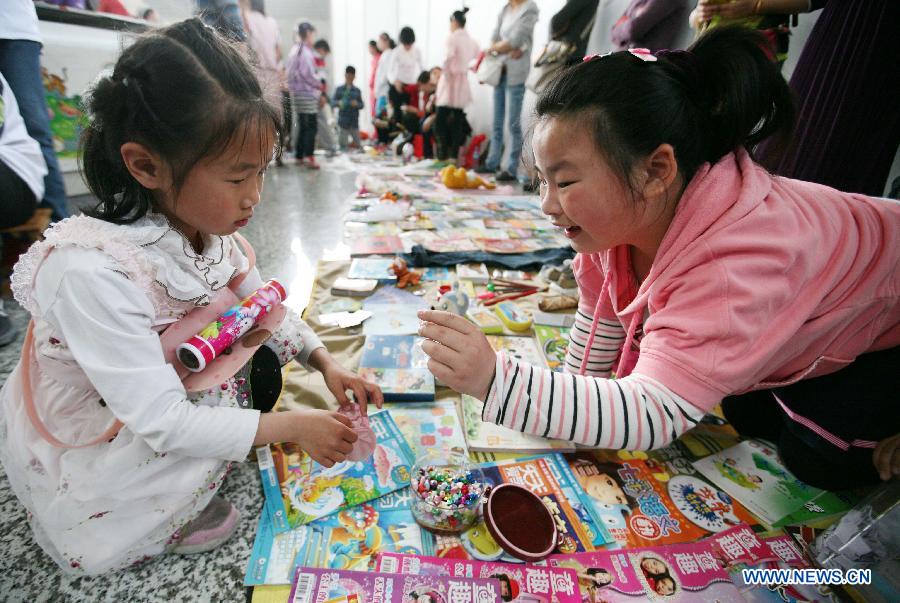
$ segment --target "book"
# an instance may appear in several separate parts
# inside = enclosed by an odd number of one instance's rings
[[[401,253],[404,251],[401,239],[395,235],[378,235],[376,236],[365,236],[355,240],[351,247],[351,256],[376,255],[385,255]]]
[[[422,280],[427,282],[442,281],[448,281],[450,278],[450,272],[448,268],[444,267],[428,267],[423,270],[422,275]]]
[[[384,282],[396,281],[397,277],[389,270],[394,261],[392,258],[353,258],[348,271],[347,277],[353,279],[373,279]]]
[[[290,603],[492,603],[501,603],[499,582],[495,579],[462,578],[432,575],[408,575],[329,569],[298,567],[295,572],[289,599]]]
[[[547,368],[547,365],[535,339],[531,337],[521,336],[489,335],[487,338],[493,349],[498,352],[504,352],[512,359],[523,363],[530,364],[539,368]]]
[[[534,453],[554,451],[575,451],[575,445],[567,441],[550,439],[517,431],[489,422],[483,421],[481,416],[483,406],[483,402],[474,397],[463,394],[461,404],[466,440],[470,451]]]
[[[679,436],[675,443],[677,447],[681,448],[691,460],[698,460],[712,454],[734,446],[740,441],[740,437],[736,430],[724,419],[711,413],[704,416],[697,425]]]
[[[454,452],[467,453],[466,439],[458,416],[456,403],[451,400],[437,400],[433,402],[423,402],[385,403],[385,407],[391,411],[392,416],[417,458],[430,450],[440,450],[446,452]]]
[[[421,346],[423,338],[411,335],[368,335],[365,341],[358,372],[361,377],[380,386],[386,401],[430,401],[434,399],[435,391],[434,377],[427,368],[428,359]]]
[[[694,467],[710,481],[739,501],[769,525],[773,526],[821,495],[824,491],[804,483],[791,474],[780,461],[773,446],[761,440],[746,440],[732,447],[694,462]]]
[[[565,460],[585,492],[596,513],[601,517],[615,542],[612,548],[626,548],[672,544],[693,541],[743,523],[761,527],[751,513],[727,494],[700,477],[680,450],[671,446],[663,450],[650,453],[606,450],[586,450],[564,455]]]
[[[369,501],[408,485],[412,465],[414,460],[412,451],[388,412],[381,412],[370,416],[369,422],[376,436],[377,443],[373,455],[366,460],[357,462],[346,461],[327,468],[313,461],[298,445],[291,443],[274,444],[257,448],[258,463],[265,495],[275,532],[279,533],[347,508]]]
[[[487,562],[472,560],[461,560],[390,553],[378,553],[376,570],[380,572],[419,575],[438,575],[460,577],[493,578],[500,582],[501,596],[504,601],[535,602],[580,603],[581,599],[575,571],[568,568],[555,568],[517,563]]]
[[[535,324],[534,329],[540,349],[546,361],[548,367],[555,372],[563,372],[565,364],[565,359],[569,337],[569,328],[548,326],[547,325]]]
[[[345,277],[340,277],[336,279],[331,288],[331,294],[341,296],[364,297],[368,296],[378,285],[378,281],[373,279],[352,279]]]
[[[552,567],[566,567],[575,570],[578,575],[583,602],[588,603],[603,601],[609,603],[665,600],[674,603],[694,603],[720,601],[734,602],[742,600],[737,587],[731,582],[728,572],[721,567],[713,546],[705,541],[664,546],[619,550],[605,550],[569,555],[551,555],[546,562]]]
[[[456,264],[456,274],[458,278],[471,280],[476,283],[486,283],[491,279],[487,268],[485,264],[482,263],[478,264]]]
[[[417,315],[420,305],[395,304],[397,305],[366,305],[366,310],[373,312],[373,316],[364,323],[363,335],[413,335],[417,333],[421,322]]]

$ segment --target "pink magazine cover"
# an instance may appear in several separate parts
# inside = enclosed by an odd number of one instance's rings
[[[501,603],[498,581],[493,579],[460,578],[435,575],[408,575],[299,567],[295,571],[292,588],[288,601],[292,603]]]
[[[712,546],[704,541],[657,547],[615,550],[551,556],[547,561],[553,567],[569,567],[577,572],[584,603],[606,603],[648,601],[672,603],[705,603],[742,601],[740,593],[720,564]]]
[[[376,566],[377,571],[393,573],[422,575],[431,574],[461,577],[494,578],[499,581],[501,598],[504,602],[529,603],[580,603],[581,599],[576,571],[567,568],[542,566],[512,563],[479,561],[432,557],[385,552],[378,555]]]

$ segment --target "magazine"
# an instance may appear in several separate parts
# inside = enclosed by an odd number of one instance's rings
[[[541,351],[548,367],[555,372],[563,372],[565,363],[565,359],[569,337],[569,328],[535,324],[534,329],[539,345]]]
[[[494,578],[500,582],[501,598],[505,601],[515,601],[519,603],[539,603],[553,601],[557,603],[580,603],[581,599],[575,571],[567,568],[557,568],[517,563],[489,562],[408,555],[392,553],[379,553],[377,560],[377,571],[391,573],[422,575],[428,574],[461,577]]]
[[[467,453],[466,440],[457,412],[456,403],[451,400],[437,400],[433,402],[411,403],[385,403],[385,408],[391,411],[392,417],[412,449],[416,458],[431,450],[440,450],[446,452],[454,452]]]
[[[465,428],[465,435],[470,451],[534,453],[557,451],[571,451],[575,450],[575,445],[568,441],[543,438],[539,436],[524,433],[489,422],[483,421],[481,417],[484,403],[479,399],[463,394],[461,403]]]
[[[428,359],[421,347],[423,339],[413,335],[368,335],[365,341],[358,372],[362,378],[380,385],[386,401],[430,401],[434,399],[435,391],[434,377],[427,368]]]
[[[347,508],[369,501],[408,485],[412,465],[414,461],[412,451],[388,411],[370,415],[369,421],[378,441],[372,457],[360,462],[345,461],[327,468],[315,462],[295,444],[283,443],[257,448],[258,461],[263,487],[275,532],[279,533]]]

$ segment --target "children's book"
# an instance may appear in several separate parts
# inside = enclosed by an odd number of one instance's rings
[[[414,460],[412,451],[388,412],[381,412],[371,416],[369,421],[377,440],[375,451],[367,460],[356,462],[346,461],[327,468],[315,462],[294,443],[286,443],[257,448],[258,461],[263,483],[263,487],[275,532],[280,533],[294,527],[376,498],[408,485],[411,468]]]
[[[739,443],[740,439],[739,435],[729,423],[715,414],[710,413],[704,416],[699,423],[679,437],[674,444],[680,448],[694,461],[731,447]]]
[[[373,279],[384,282],[396,281],[396,276],[389,270],[394,260],[391,258],[353,258],[348,271],[348,278],[355,279]]]
[[[309,524],[299,526],[280,533],[275,533],[270,514],[264,507],[259,520],[256,535],[244,579],[244,586],[253,586],[265,584],[290,584],[296,561],[314,557],[316,552],[321,548],[323,535],[322,530]]]
[[[577,571],[583,603],[602,601],[609,603],[647,601],[664,601],[674,603],[738,602],[742,600],[739,591],[731,581],[728,572],[722,568],[713,548],[705,541],[664,546],[610,551],[606,550],[570,555],[554,555],[547,559],[551,567],[567,567]]]
[[[532,365],[539,368],[547,368],[547,365],[535,339],[531,337],[495,335],[489,335],[487,338],[493,349],[498,352],[503,351],[512,359],[521,362]]]
[[[289,602],[296,603],[501,603],[499,582],[495,579],[462,578],[433,575],[408,575],[299,567],[295,571]]]
[[[420,575],[439,575],[459,577],[492,578],[500,582],[501,598],[505,601],[514,601],[524,603],[540,603],[553,601],[557,603],[580,603],[581,599],[575,571],[567,568],[557,568],[517,563],[487,562],[472,560],[461,560],[390,553],[379,553],[377,563],[377,571],[381,572]]]
[[[417,315],[420,305],[410,305],[400,304],[387,306],[389,305],[366,305],[367,310],[373,312],[373,316],[364,322],[363,335],[416,335],[421,322]]]
[[[411,335],[368,335],[365,341],[358,372],[361,377],[380,386],[386,401],[430,401],[434,399],[435,389],[434,377],[427,368],[428,359],[421,346],[423,338]]]
[[[823,491],[801,482],[782,465],[773,446],[761,440],[747,440],[721,452],[713,454],[695,462],[694,467],[709,480],[738,500],[769,525],[774,525],[800,509],[807,503],[822,495]]]
[[[693,541],[743,523],[758,525],[758,521],[741,505],[724,492],[700,477],[693,471],[690,461],[670,445],[664,452],[656,451],[652,453],[605,450],[586,450],[564,455],[568,465],[585,492],[596,513],[602,518],[615,542],[614,548],[625,548],[662,545]]]
[[[331,294],[340,296],[365,297],[372,293],[378,285],[378,281],[374,279],[352,279],[345,277],[340,277],[336,279],[331,288]]]
[[[548,367],[555,372],[563,372],[567,347],[569,338],[569,328],[557,327],[535,324],[534,329],[541,351],[546,361]]]
[[[355,240],[351,247],[351,256],[378,255],[385,255],[403,253],[403,246],[399,237],[395,235],[381,235],[379,236],[365,236]]]
[[[362,302],[363,307],[371,310],[370,306],[391,306],[398,305],[415,306],[421,308],[425,307],[426,303],[422,298],[422,296],[418,296],[405,289],[401,289],[392,285],[387,286],[383,286]]]
[[[339,298],[337,299],[333,299],[318,305],[317,309],[320,316],[333,313],[344,312],[354,312],[358,310],[362,307],[362,301],[354,299]]]
[[[429,451],[436,450],[466,454],[467,449],[465,436],[457,412],[456,402],[449,400],[437,400],[433,402],[409,403],[386,403],[385,408],[389,409],[392,416],[417,458]]]
[[[498,239],[478,238],[473,241],[482,251],[490,253],[507,254],[518,254],[536,251],[542,247],[536,243],[536,239]]]
[[[572,451],[576,448],[572,442],[544,438],[535,435],[527,434],[482,420],[482,415],[483,402],[473,397],[463,394],[461,403],[465,428],[465,435],[470,451],[484,451],[530,453],[558,451]]]
[[[450,279],[450,273],[448,268],[444,267],[429,267],[424,269],[422,275],[422,280],[430,282],[437,281],[445,281]]]

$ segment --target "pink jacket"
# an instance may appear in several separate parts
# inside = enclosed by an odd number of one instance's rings
[[[634,372],[653,378],[705,411],[729,395],[787,384],[839,370],[864,353],[900,345],[900,202],[846,193],[812,183],[771,176],[742,150],[700,168],[685,191],[646,280],[637,288],[626,246],[575,258],[574,267],[581,295],[580,311],[597,319],[618,320],[626,327],[627,338],[618,362],[618,376]],[[642,320],[644,334],[637,353],[634,349],[634,333]]]
[[[447,40],[447,54],[442,69],[442,73],[437,86],[436,95],[436,105],[457,108],[463,108],[471,102],[472,96],[468,81],[469,64],[479,53],[478,44],[472,39],[464,28],[460,28],[451,33]]]

